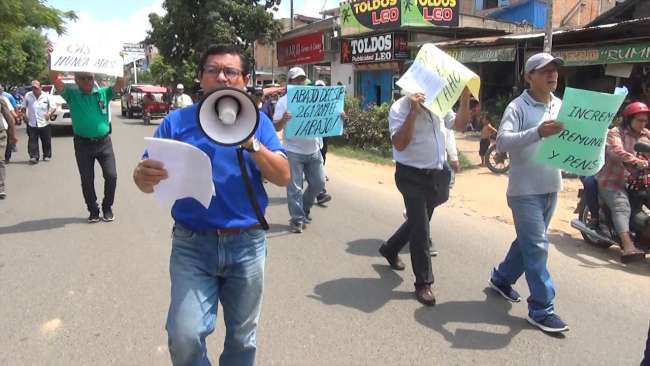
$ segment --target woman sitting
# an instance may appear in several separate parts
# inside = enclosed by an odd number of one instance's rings
[[[629,232],[630,228],[631,207],[626,188],[626,180],[630,173],[628,169],[648,169],[648,160],[638,157],[634,149],[635,143],[642,137],[650,138],[650,130],[646,129],[650,113],[650,109],[645,103],[636,102],[628,105],[623,111],[623,122],[621,126],[610,129],[608,133],[605,157],[605,165],[597,175],[599,197],[609,209],[612,223],[620,239],[623,252],[620,260],[624,263],[645,259],[645,254],[634,245]],[[601,215],[601,219],[605,216]]]

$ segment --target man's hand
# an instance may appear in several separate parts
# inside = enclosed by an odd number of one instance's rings
[[[347,115],[343,110],[340,114],[340,116],[342,120],[342,121],[346,122],[348,120],[348,116]]]
[[[138,188],[145,193],[149,193],[153,192],[153,188],[163,180],[168,178],[168,173],[162,162],[149,159],[141,161],[136,167],[133,174],[134,181]]]
[[[16,145],[18,142],[18,138],[17,138],[15,133],[11,133],[10,135],[9,133],[9,143],[12,145]]]
[[[454,172],[456,173],[460,172],[460,165],[459,161],[455,160],[457,161],[450,161],[450,165]]]
[[[540,137],[546,137],[554,135],[561,132],[564,128],[563,124],[554,120],[549,120],[551,121],[546,121],[539,125],[537,131]]]
[[[418,112],[422,107],[422,103],[424,103],[426,99],[425,94],[423,93],[416,93],[409,96],[411,112],[412,113]]]
[[[283,117],[284,122],[288,122],[292,117],[292,113],[291,113],[287,111],[287,112],[284,113],[282,119]]]

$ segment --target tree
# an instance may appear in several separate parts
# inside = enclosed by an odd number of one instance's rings
[[[21,84],[26,83],[33,79],[42,78],[47,74],[47,38],[40,33],[45,29],[54,29],[59,35],[65,32],[64,23],[65,19],[76,20],[75,12],[64,12],[46,5],[40,0],[1,0],[0,5],[0,35],[0,81],[12,84]]]
[[[273,14],[266,10],[280,5],[280,0],[165,0],[163,6],[167,12],[165,16],[160,16],[154,13],[150,14],[149,18],[152,28],[148,35],[146,42],[156,46],[163,58],[164,63],[179,71],[176,81],[181,81],[181,77],[189,69],[194,75],[201,52],[211,44],[227,44],[240,45],[245,51],[250,52],[251,45],[255,42],[268,43],[278,38],[281,31],[281,25],[279,21],[273,19]]]

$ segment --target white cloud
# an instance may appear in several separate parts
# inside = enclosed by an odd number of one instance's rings
[[[339,0],[294,0],[294,14],[304,15],[318,18],[321,17],[320,13],[323,8],[327,10],[339,6]],[[290,14],[290,0],[282,0],[279,10],[275,14],[276,19],[289,18]]]
[[[50,31],[45,34],[54,44],[60,39],[72,39],[100,44],[112,45],[124,43],[136,43],[144,40],[150,27],[148,15],[153,12],[162,15],[165,13],[162,7],[163,0],[155,0],[151,5],[137,9],[124,18],[119,18],[106,20],[102,19],[98,19],[86,12],[81,11],[77,12],[78,20],[74,22],[71,21],[66,24],[66,33],[61,36],[56,35],[56,33]]]

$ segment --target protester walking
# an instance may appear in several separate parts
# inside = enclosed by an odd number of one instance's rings
[[[9,105],[4,99],[0,99],[0,151],[6,148],[8,144],[17,144],[17,138],[15,126],[15,121],[10,111]],[[0,199],[5,199],[7,195],[5,185],[6,174],[5,161],[0,159]]]
[[[49,94],[42,91],[40,82],[36,80],[31,81],[32,90],[25,95],[24,101],[27,117],[28,149],[29,159],[29,163],[33,165],[38,163],[41,157],[39,147],[39,139],[41,144],[43,161],[48,161],[52,159],[50,115],[56,111],[56,106]]]

